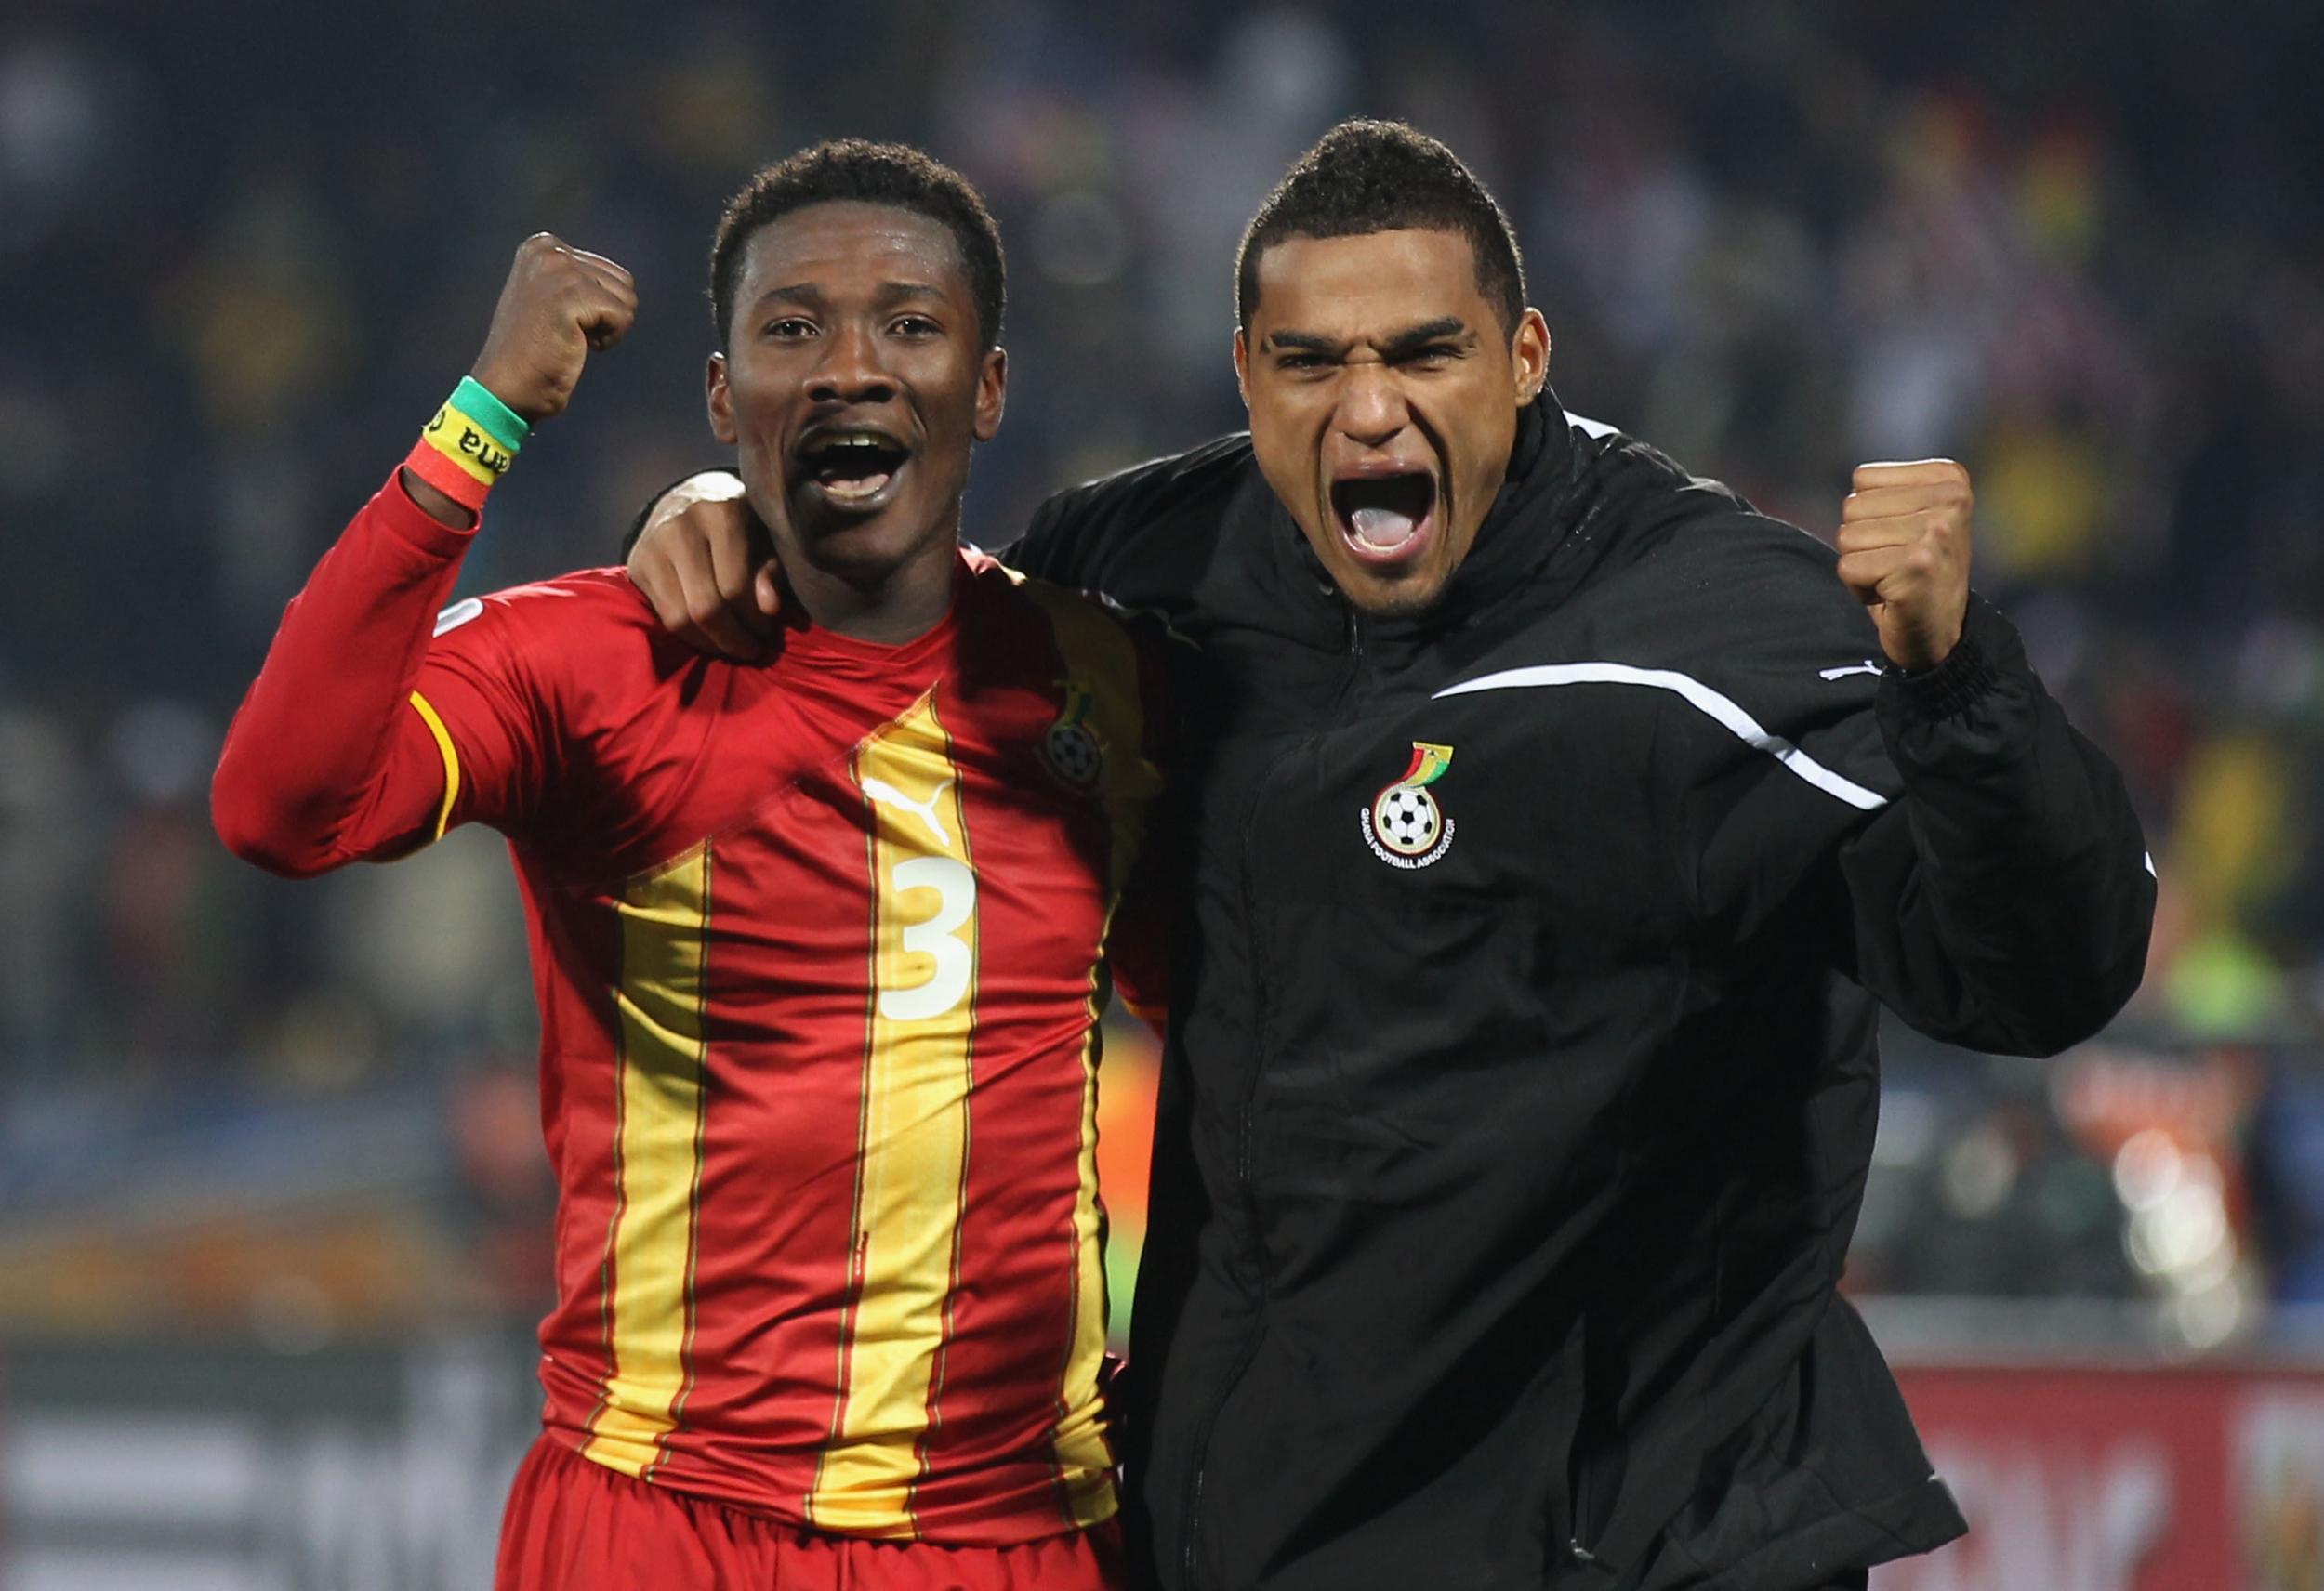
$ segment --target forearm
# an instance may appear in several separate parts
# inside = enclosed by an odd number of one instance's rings
[[[412,502],[439,525],[451,530],[472,531],[479,520],[475,512],[427,480],[407,465],[398,467],[396,481]]]
[[[2051,1054],[2096,1032],[2129,999],[2142,975],[2156,892],[2140,826],[2117,769],[2077,732],[2027,666],[2014,631],[1988,609],[1974,611],[1959,656],[1924,679],[1884,683],[1880,706],[1883,736],[1905,782],[1905,796],[1852,846],[1843,861],[1855,905],[1861,977],[1914,1024],[1948,1039],[2013,1053]]]
[[[392,477],[351,522],[287,609],[262,668],[231,726],[212,789],[213,820],[221,837],[236,854],[277,873],[302,877],[406,845],[441,825],[447,789],[442,756],[434,731],[413,700],[437,613],[449,594],[472,532],[449,525],[419,506],[403,483]]]

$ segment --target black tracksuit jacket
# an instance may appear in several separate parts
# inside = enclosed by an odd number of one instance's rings
[[[2043,692],[2008,624],[1980,599],[1944,664],[1900,678],[1824,546],[1633,440],[1566,420],[1549,395],[1525,414],[1509,479],[1439,610],[1377,623],[1337,596],[1237,437],[1053,498],[1010,557],[1028,572],[1162,613],[1203,655],[1192,712],[1200,743],[1183,791],[1191,912],[1177,969],[1147,1243],[1133,1317],[1125,1453],[1138,1555],[1169,1591],[1721,1587],[1789,1591],[1947,1541],[1964,1528],[1860,1319],[1836,1292],[1872,1147],[1877,1106],[1876,999],[1936,1037],[1996,1052],[2049,1054],[2099,1029],[2138,983],[2155,897],[2140,832],[2117,773]]]

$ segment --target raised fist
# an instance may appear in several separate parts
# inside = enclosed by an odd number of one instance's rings
[[[1973,497],[1968,471],[1951,459],[1858,465],[1854,473],[1852,493],[1844,499],[1837,540],[1840,578],[1871,611],[1887,658],[1902,668],[1922,670],[1942,662],[1961,638],[1968,603]]]
[[[471,375],[529,424],[561,414],[570,400],[589,350],[610,348],[627,332],[638,304],[631,274],[611,259],[569,246],[548,232],[532,235],[519,246]]]

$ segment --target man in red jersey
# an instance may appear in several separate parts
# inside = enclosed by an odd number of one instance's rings
[[[557,1305],[541,1328],[546,1429],[518,1474],[500,1549],[501,1587],[1095,1587],[1116,1583],[1115,1495],[1098,1387],[1105,1322],[1093,1151],[1097,1018],[1109,971],[1129,992],[1154,990],[1129,927],[1162,731],[1157,673],[1126,629],[1089,602],[1015,577],[957,542],[969,455],[1003,414],[1002,261],[995,223],[963,178],[913,151],[852,142],[819,146],[760,174],[727,208],[714,252],[708,412],[779,551],[793,601],[763,663],[704,658],[666,634],[619,570],[592,571],[440,609],[495,481],[535,423],[562,411],[588,353],[627,332],[636,296],[620,267],[540,234],[521,247],[476,366],[295,599],[227,741],[213,792],[218,830],[238,855],[294,877],[409,850],[469,820],[508,834],[531,921],[548,1145],[560,1182]]]

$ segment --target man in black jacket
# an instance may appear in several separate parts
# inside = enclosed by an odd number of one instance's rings
[[[2101,1027],[2137,985],[2154,902],[2152,871],[2119,776],[2041,690],[2009,624],[1968,590],[1968,477],[1947,461],[1860,468],[1833,552],[1638,442],[1563,414],[1544,386],[1550,345],[1499,208],[1444,146],[1393,124],[1338,127],[1287,174],[1246,236],[1235,356],[1252,431],[1060,494],[1007,557],[1030,572],[1162,612],[1204,658],[1203,757],[1185,801],[1192,858],[1127,1399],[1129,1476],[1147,1571],[1171,1591],[1442,1586],[1795,1591],[1863,1584],[1863,1566],[1939,1545],[1963,1528],[1868,1333],[1836,1289],[1874,1138],[1876,1000],[1934,1035],[1993,1051],[2052,1053]],[[739,518],[693,493],[663,506],[631,567],[667,621],[705,641],[759,610]]]

